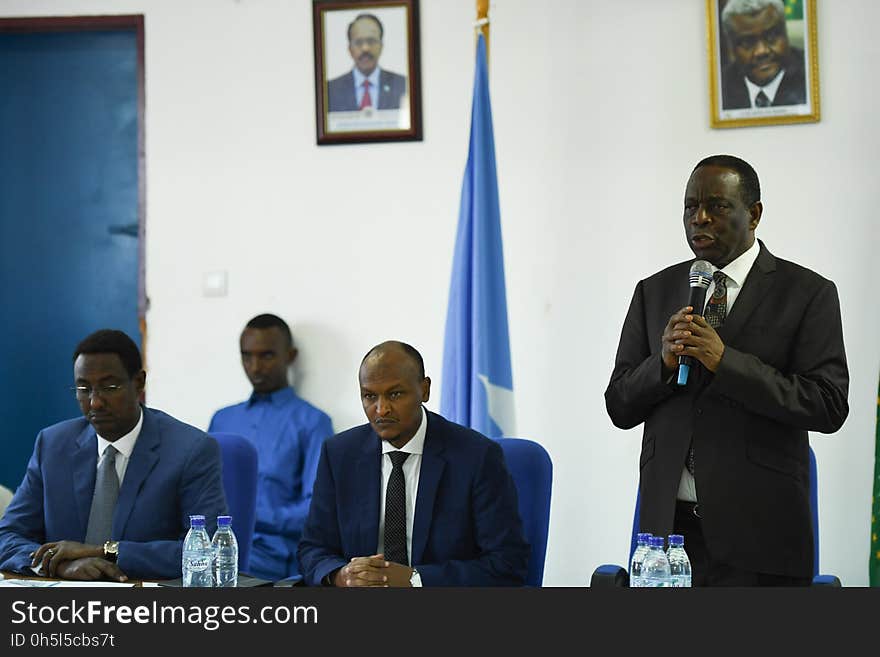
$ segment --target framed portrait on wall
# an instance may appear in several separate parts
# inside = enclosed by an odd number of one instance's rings
[[[422,139],[418,0],[313,0],[317,144],[321,145],[366,142],[415,141]]]
[[[708,38],[711,127],[718,128],[814,122],[820,119],[816,0],[706,0]]]

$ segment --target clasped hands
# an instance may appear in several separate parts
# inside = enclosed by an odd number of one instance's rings
[[[42,545],[32,554],[31,569],[41,568],[41,572],[44,576],[75,580],[95,580],[108,579],[124,583],[128,578],[117,565],[103,558],[104,551],[102,546],[84,544],[72,541],[63,540],[58,542],[49,542]]]
[[[669,371],[674,371],[678,365],[679,356],[690,356],[701,362],[710,372],[716,372],[724,352],[725,346],[717,332],[702,316],[693,314],[693,306],[685,306],[671,316],[666,326],[661,340],[662,344],[661,354],[664,366]]]
[[[370,556],[352,558],[349,563],[337,571],[333,578],[334,587],[409,587],[413,569],[408,566],[385,560],[382,553]]]

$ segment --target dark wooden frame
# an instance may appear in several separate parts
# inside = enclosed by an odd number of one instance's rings
[[[406,141],[422,141],[422,133],[419,9],[419,0],[313,0],[313,24],[317,145]],[[323,12],[348,9],[366,12],[372,9],[400,7],[407,9],[407,24],[409,36],[407,47],[408,64],[407,77],[409,96],[409,107],[410,125],[409,129],[395,130],[331,131],[327,130],[327,118],[328,102],[324,55]]]
[[[145,361],[147,341],[146,314],[148,303],[145,287],[145,231],[146,209],[145,180],[146,171],[145,164],[145,48],[144,15],[98,15],[93,16],[49,17],[28,17],[0,18],[0,32],[11,33],[134,30],[136,35],[137,63],[138,164],[138,311],[141,333],[143,340],[142,350]]]

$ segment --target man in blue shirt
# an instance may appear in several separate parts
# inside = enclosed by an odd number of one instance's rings
[[[261,314],[249,321],[241,335],[240,345],[243,368],[253,387],[253,393],[247,401],[221,409],[214,414],[208,431],[239,433],[252,442],[257,449],[259,471],[256,512],[256,523],[249,563],[241,568],[256,576],[274,581],[298,575],[296,549],[309,508],[322,442],[333,434],[331,422],[326,414],[298,397],[288,383],[288,369],[297,356],[289,326],[280,318],[271,314]]]

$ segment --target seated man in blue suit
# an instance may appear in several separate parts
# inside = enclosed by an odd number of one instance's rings
[[[515,487],[497,443],[475,431],[453,423],[422,408],[429,398],[431,380],[425,376],[422,356],[411,346],[398,342],[385,342],[371,349],[360,364],[359,379],[362,404],[369,423],[338,434],[323,444],[309,515],[298,548],[301,571],[308,585],[395,587],[422,586],[489,586],[522,585],[525,580],[530,549],[523,535]]]
[[[75,394],[84,417],[56,424],[40,431],[24,478],[0,522],[0,569],[33,574],[33,570],[51,577],[82,580],[166,579],[180,577],[182,540],[189,526],[189,514],[204,514],[209,523],[227,511],[221,476],[221,459],[218,444],[205,433],[164,413],[139,405],[146,377],[137,345],[122,331],[100,330],[83,339],[74,352]]]

